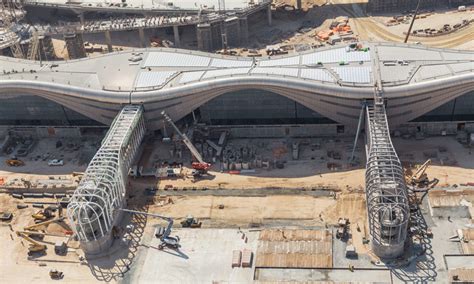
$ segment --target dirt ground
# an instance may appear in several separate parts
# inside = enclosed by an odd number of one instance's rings
[[[302,0],[303,9],[292,11],[273,11],[272,26],[268,26],[265,20],[266,16],[262,13],[249,19],[249,42],[247,46],[235,49],[238,55],[247,56],[249,53],[247,49],[252,49],[261,54],[265,54],[266,45],[278,44],[282,46],[288,46],[291,53],[295,47],[302,50],[327,45],[319,40],[315,36],[319,31],[327,30],[334,19],[340,16],[348,16],[350,25],[354,34],[359,40],[379,42],[403,42],[405,37],[403,33],[408,30],[409,22],[393,26],[386,26],[385,23],[394,16],[400,16],[402,13],[392,13],[380,15],[367,15],[365,6],[368,1],[360,0]],[[474,50],[474,23],[464,28],[449,34],[428,38],[411,36],[408,42],[413,43],[419,42],[429,46],[470,50]],[[474,15],[473,11],[459,12],[454,9],[439,8],[427,17],[415,21],[413,30],[428,28],[441,28],[445,24],[455,25],[463,20],[474,20]],[[139,44],[138,32],[130,31],[112,33],[112,42],[115,50],[138,48]],[[181,37],[181,47],[187,49],[196,49],[197,45],[194,28],[183,27]],[[146,38],[154,37],[174,41],[172,33],[166,29],[146,30]],[[105,38],[103,34],[84,34],[84,41],[89,42],[106,50]],[[57,57],[67,58],[64,40],[60,37],[55,37],[53,41]],[[276,2],[296,6],[296,0],[285,0]],[[101,54],[96,52],[88,55],[93,56]]]

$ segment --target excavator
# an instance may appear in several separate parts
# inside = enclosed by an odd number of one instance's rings
[[[179,136],[182,138],[184,144],[185,144],[192,154],[197,161],[198,162],[192,162],[192,166],[193,170],[192,174],[194,178],[196,178],[200,177],[205,174],[207,174],[207,172],[211,166],[211,164],[204,161],[201,155],[198,151],[194,146],[188,137],[180,131],[178,127],[177,127],[169,116],[163,111],[162,110],[161,115],[164,117],[165,121],[171,125]]]
[[[54,213],[57,209],[58,211],[58,217],[62,217],[62,211],[63,209],[61,205],[57,205],[59,206],[49,206],[42,210],[37,211],[36,213],[32,215],[32,217],[35,221],[36,222],[40,222],[48,220],[51,218],[52,218],[56,215]]]
[[[16,232],[17,236],[21,237],[30,243],[29,247],[28,248],[28,254],[31,255],[35,254],[36,253],[43,253],[45,252],[47,248],[46,245],[41,244],[37,242],[37,241],[33,239],[25,232],[20,232],[18,231]]]

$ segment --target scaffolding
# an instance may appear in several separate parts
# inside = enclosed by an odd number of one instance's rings
[[[407,193],[403,169],[399,159],[391,141],[385,108],[382,97],[376,94],[375,101],[375,105],[366,105],[366,112],[367,118],[366,123],[367,137],[366,146],[367,154],[366,177],[366,193],[369,225],[369,229],[372,240],[372,247],[375,254],[382,258],[393,258],[397,257],[403,253],[405,240],[407,235],[407,229],[409,217],[409,209]]]
[[[75,234],[81,243],[82,250],[90,254],[95,254],[109,248],[111,244],[112,228],[121,220],[121,213],[119,209],[123,208],[125,204],[126,183],[129,169],[137,153],[146,130],[142,106],[129,105],[124,107],[115,119],[104,139],[101,147],[91,161],[78,187],[72,197],[67,212],[68,218]]]

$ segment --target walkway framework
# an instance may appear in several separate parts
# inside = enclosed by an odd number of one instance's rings
[[[394,258],[400,256],[404,250],[404,244],[406,239],[409,214],[409,209],[407,193],[403,169],[399,159],[391,141],[387,118],[383,101],[381,97],[376,97],[375,106],[366,106],[367,123],[366,127],[367,137],[366,146],[367,154],[366,177],[366,194],[368,215],[369,229],[372,240],[372,247],[376,255],[382,258]]]
[[[135,157],[146,131],[142,106],[129,105],[124,107],[115,120],[105,138],[101,147],[91,161],[78,187],[74,193],[68,208],[67,214],[75,234],[79,239],[82,247],[86,253],[93,254],[98,253],[109,248],[111,244],[112,229],[120,220],[122,215],[120,210],[125,204],[126,185],[129,168]]]

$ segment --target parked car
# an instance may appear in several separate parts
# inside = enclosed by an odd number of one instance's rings
[[[48,166],[63,166],[64,164],[63,160],[61,159],[52,159],[54,160],[49,160],[48,162]]]

